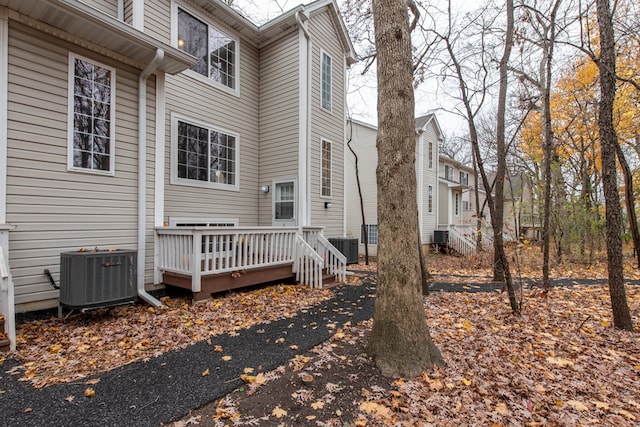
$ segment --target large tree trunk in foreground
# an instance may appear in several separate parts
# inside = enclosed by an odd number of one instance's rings
[[[378,133],[377,138],[378,160],[377,175],[378,197],[378,284],[374,315],[374,323],[368,347],[383,375],[395,377],[414,377],[435,364],[442,365],[443,361],[439,351],[432,342],[425,316],[421,288],[421,274],[419,258],[418,223],[416,193],[414,103],[411,47],[408,12],[406,0],[374,0],[373,5],[378,82]]]
[[[598,63],[600,78],[600,100],[598,121],[602,163],[603,185],[606,207],[606,236],[609,288],[613,314],[614,325],[618,328],[628,330],[633,330],[624,284],[622,244],[621,234],[622,230],[622,217],[617,183],[616,150],[618,143],[612,116],[615,93],[615,43],[611,12],[608,0],[596,0],[598,21],[600,32],[600,59]]]

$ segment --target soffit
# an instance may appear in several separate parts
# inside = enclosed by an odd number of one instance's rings
[[[91,44],[114,52],[121,56],[130,60],[131,65],[142,68],[154,58],[157,49],[164,49],[164,58],[158,69],[170,74],[175,74],[187,69],[196,63],[196,58],[157,40],[152,37],[113,17],[107,15],[88,5],[76,0],[0,0],[0,6],[5,6],[21,15],[15,17],[28,25],[41,29],[45,32],[51,32],[51,28],[57,29],[74,37],[73,42],[87,42]]]

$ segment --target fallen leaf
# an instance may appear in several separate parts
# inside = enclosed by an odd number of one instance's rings
[[[322,409],[324,406],[324,402],[320,401],[316,401],[311,404],[311,407],[315,410]]]
[[[553,365],[564,367],[572,366],[576,363],[573,361],[568,359],[550,356],[546,358],[547,362]]]
[[[287,411],[283,409],[279,406],[273,409],[272,414],[272,415],[279,419],[287,415]]]
[[[566,403],[571,406],[575,408],[577,410],[582,412],[583,411],[588,411],[589,409],[584,403],[576,400],[568,400]]]
[[[227,356],[223,356],[221,359],[224,361],[228,361],[232,360],[232,356],[226,355]]]
[[[216,345],[214,348],[214,352],[221,352],[223,351],[223,347],[219,345]]]
[[[503,416],[508,416],[509,414],[509,410],[506,404],[507,403],[502,402],[497,404],[494,410],[499,414]]]
[[[631,420],[635,420],[634,421],[638,418],[631,413],[623,409],[618,409],[617,412],[622,415]]]
[[[85,382],[85,385],[94,385],[99,383],[100,381],[100,379],[98,378],[93,378],[95,379],[91,379]]]
[[[75,397],[74,395],[69,395],[71,396],[66,397],[64,400],[68,402],[72,402],[73,401]]]
[[[204,376],[208,376],[210,375],[210,371],[208,367],[207,369],[204,370],[201,375],[204,377]]]
[[[93,388],[89,387],[85,389],[84,394],[85,397],[94,397],[95,395],[95,391]]]
[[[608,403],[600,401],[596,401],[592,400],[591,403],[593,403],[597,409],[601,409],[606,411],[610,408]]]

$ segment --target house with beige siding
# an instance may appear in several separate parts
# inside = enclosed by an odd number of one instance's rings
[[[364,254],[364,231],[367,231],[369,255],[377,255],[377,187],[376,178],[377,156],[376,143],[377,127],[354,119],[347,123],[347,144],[352,150],[347,149],[347,156],[345,172],[345,180],[347,188],[347,236],[358,238],[360,254]],[[416,161],[417,195],[419,225],[422,242],[426,244],[431,243],[437,226],[438,204],[438,168],[439,144],[443,137],[442,131],[435,115],[430,114],[416,118]]]
[[[476,217],[473,169],[440,154],[439,149],[444,137],[436,116],[429,114],[416,118],[416,166],[418,217],[421,240],[424,245],[437,244],[447,245],[460,253],[469,254],[475,250],[475,243],[473,237],[473,221]],[[377,255],[377,187],[376,178],[377,156],[376,145],[377,127],[357,120],[349,120],[347,127],[347,153],[345,179],[347,190],[347,235],[358,238],[360,255],[364,253],[365,240],[364,231],[367,231],[369,255]]]
[[[296,7],[259,27],[219,0],[0,0],[0,271],[1,275],[0,310],[9,324],[15,312],[58,306],[62,291],[52,286],[72,281],[61,268],[63,252],[76,262],[73,252],[103,255],[105,266],[129,265],[126,284],[133,284],[135,296],[156,305],[161,303],[149,293],[167,284],[188,288],[197,297],[267,279],[292,276],[312,286],[321,286],[323,273],[344,274],[344,258],[326,239],[345,235],[344,161],[346,69],[356,57],[334,0],[320,0]],[[85,304],[118,302],[119,293],[89,301]]]

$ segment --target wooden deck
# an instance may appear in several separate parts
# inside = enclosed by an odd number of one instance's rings
[[[212,293],[279,280],[291,279],[314,288],[321,288],[327,283],[344,282],[346,271],[346,257],[325,238],[320,227],[257,227],[163,227],[157,229],[159,254],[158,267],[162,273],[164,284],[191,290],[195,300],[209,298]]]
[[[292,265],[282,265],[278,266],[266,267],[202,276],[200,291],[192,292],[194,301],[210,298],[213,293],[219,292],[280,280],[293,280],[295,276],[292,270]],[[192,280],[191,275],[171,272],[164,272],[163,279],[164,284],[190,290],[192,290]]]

